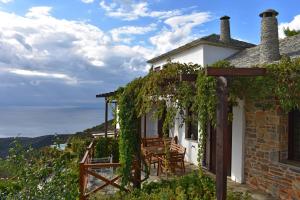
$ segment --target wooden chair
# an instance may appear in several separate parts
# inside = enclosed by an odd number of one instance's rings
[[[155,169],[156,167],[156,162],[158,165],[158,158],[152,154],[148,152],[142,147],[141,149],[143,160],[144,158],[145,162],[149,167],[149,173],[151,170],[151,166],[153,163]]]
[[[173,173],[176,173],[176,168],[180,169],[182,173],[185,173],[185,166],[184,159],[186,151],[186,148],[185,148],[178,144],[172,143],[171,142],[170,151],[170,152],[168,156],[166,155],[160,156],[158,159],[158,166],[157,173],[158,177],[163,171],[169,170]]]
[[[164,145],[166,141],[169,145],[171,143],[172,139],[173,138],[164,138],[155,137],[151,138],[143,138],[142,141],[143,146],[147,147],[150,146],[164,146]]]

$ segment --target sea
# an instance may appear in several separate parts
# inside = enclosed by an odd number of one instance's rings
[[[0,138],[9,137],[35,137],[44,135],[59,134],[72,134],[76,132],[84,130],[100,124],[104,122],[104,107],[73,107],[69,106],[51,107],[20,106],[16,107],[9,106],[11,107],[0,107]],[[111,113],[109,117],[111,118]]]

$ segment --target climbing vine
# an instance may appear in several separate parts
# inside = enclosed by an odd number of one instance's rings
[[[138,110],[139,106],[137,104],[137,98],[140,88],[141,83],[142,85],[143,79],[139,78],[131,82],[124,88],[119,90],[118,97],[119,111],[118,115],[119,117],[119,121],[121,129],[120,128],[119,143],[119,151],[120,153],[119,158],[121,165],[120,171],[123,176],[122,181],[122,185],[125,186],[129,181],[131,177],[131,170],[132,164],[138,150],[138,146],[139,142],[137,137],[139,133],[138,114]]]
[[[276,63],[261,66],[266,68],[267,72],[265,76],[253,77],[238,77],[229,80],[229,105],[236,105],[238,99],[244,99],[249,102],[254,102],[256,106],[260,107],[262,109],[275,109],[278,105],[286,113],[294,109],[300,108],[300,59],[290,59],[289,57],[283,56],[281,60]],[[201,69],[198,74],[197,83],[197,96],[195,104],[198,107],[194,110],[199,114],[200,129],[201,131],[199,142],[198,162],[201,166],[200,162],[203,158],[207,132],[207,125],[209,122],[212,126],[216,126],[216,109],[217,105],[216,88],[216,79],[212,77],[207,77]],[[230,68],[230,63],[225,61],[220,61],[211,66],[213,67]],[[232,120],[230,115],[228,120]]]
[[[120,161],[123,167],[121,172],[124,176],[124,183],[128,183],[133,156],[136,151],[138,128],[138,119],[155,107],[155,117],[160,118],[165,115],[163,127],[163,131],[164,135],[168,135],[170,127],[172,128],[176,116],[180,114],[182,119],[182,123],[190,121],[189,117],[185,115],[185,109],[190,108],[192,112],[197,113],[200,127],[198,160],[200,167],[204,153],[207,131],[207,124],[210,123],[214,127],[216,123],[216,107],[217,103],[216,88],[216,79],[205,75],[204,70],[201,66],[194,64],[186,64],[174,63],[168,62],[159,72],[151,70],[144,78],[136,79],[123,88],[119,90],[117,97],[119,108],[119,121],[121,130],[120,139]],[[300,59],[293,59],[283,56],[281,60],[276,63],[260,66],[267,69],[267,75],[259,77],[237,77],[229,80],[229,105],[236,105],[238,99],[254,102],[263,109],[273,109],[279,105],[283,111],[287,112],[300,106]],[[180,74],[198,74],[196,82],[184,82],[179,80]],[[232,67],[228,61],[219,61],[210,67],[228,68]]]

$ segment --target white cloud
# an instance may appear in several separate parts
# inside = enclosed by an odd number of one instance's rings
[[[192,29],[196,26],[198,26],[207,22],[211,20],[212,18],[211,13],[207,12],[196,12],[198,13],[194,13],[185,15],[171,17],[165,20],[164,22],[167,26],[162,31],[156,35],[150,38],[150,42],[155,46],[158,51],[158,52],[155,53],[163,53],[175,48],[186,43],[190,41],[196,37],[199,37],[199,34],[193,35],[192,34]]]
[[[139,9],[128,3],[126,10],[134,8],[135,12],[123,18],[131,19],[145,16],[162,18],[167,16],[171,16],[162,21],[164,27],[149,40],[154,45],[150,47],[146,38],[143,44],[136,40],[130,44],[124,42],[129,42],[138,35],[147,34],[157,29],[162,24],[145,26],[123,26],[106,32],[86,21],[60,19],[53,16],[51,7],[32,7],[25,15],[21,15],[0,11],[0,78],[1,82],[0,91],[0,105],[5,105],[13,102],[23,105],[26,101],[32,104],[56,104],[59,100],[63,104],[76,100],[81,101],[92,98],[99,92],[108,92],[140,75],[144,75],[148,68],[146,60],[163,51],[171,49],[193,37],[192,28],[208,21],[210,17],[209,13],[185,15],[180,14],[181,18],[163,12],[150,11],[147,3],[140,5]],[[110,4],[108,10],[124,12],[119,5]],[[37,93],[39,97],[32,98]],[[22,99],[17,95],[22,94]]]
[[[30,18],[34,18],[34,17],[38,18],[50,16],[50,13],[52,9],[52,7],[42,6],[38,6],[40,7],[34,7],[30,8],[27,14],[26,13],[26,17]]]
[[[285,37],[284,33],[284,29],[288,27],[289,29],[294,30],[300,30],[300,15],[296,15],[293,19],[292,21],[288,22],[280,23],[279,28],[279,36],[280,38],[284,38]]]
[[[181,10],[161,11],[153,11],[149,9],[149,6],[147,2],[132,2],[125,4],[113,2],[109,4],[107,4],[104,0],[100,2],[100,6],[106,11],[106,15],[124,20],[130,21],[131,20],[135,20],[141,17],[149,17],[160,18],[162,19],[181,14]]]
[[[18,15],[11,13],[0,11],[0,52],[0,77],[3,84],[10,85],[11,81],[18,82],[34,81],[40,83],[55,84],[59,83],[69,85],[78,86],[90,84],[98,85],[100,84],[107,89],[111,88],[115,89],[119,85],[123,84],[135,77],[144,73],[147,68],[146,61],[152,55],[150,50],[141,46],[137,46],[117,45],[112,41],[110,32],[106,33],[99,28],[86,22],[80,21],[74,21],[56,18],[51,15],[51,7],[33,7],[23,16]],[[119,28],[126,32],[126,35],[135,34],[140,34],[147,31],[140,28],[135,29],[131,27]],[[89,88],[88,90],[95,90],[95,88]],[[10,75],[6,77],[5,73]]]
[[[68,84],[74,84],[78,81],[77,80],[65,74],[57,73],[51,73],[36,71],[32,70],[16,69],[8,69],[8,70],[10,73],[23,76],[36,77],[50,78],[66,80]]]
[[[148,26],[143,27],[135,26],[125,26],[113,29],[110,31],[113,41],[118,42],[130,43],[133,38],[129,36],[136,35],[142,35],[155,30],[156,29],[156,25],[155,24],[151,24]]]
[[[166,19],[165,22],[167,24],[174,29],[176,29],[184,27],[194,27],[194,26],[202,24],[210,20],[211,20],[211,14],[208,12],[197,12],[199,13],[194,13],[186,15],[176,16]]]
[[[80,0],[84,3],[93,3],[95,1],[93,0]]]
[[[1,3],[9,3],[13,1],[14,0],[0,0]]]

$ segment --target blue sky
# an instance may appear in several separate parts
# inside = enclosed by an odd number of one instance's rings
[[[279,29],[280,37],[283,37],[282,28],[288,26],[294,29],[300,29],[300,3],[296,0],[253,0],[249,1],[233,0],[222,1],[210,0],[155,0],[151,1],[125,0],[8,0],[0,0],[0,106],[22,106],[26,105],[47,106],[91,106],[97,104],[96,93],[111,91],[124,84],[136,77],[146,74],[149,67],[146,63],[146,60],[200,37],[213,33],[219,33],[219,17],[225,15],[231,16],[231,31],[232,37],[257,44],[259,43],[260,25],[259,13],[268,8],[272,8],[278,11]]]

